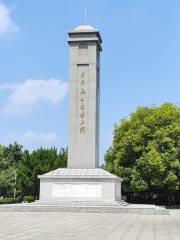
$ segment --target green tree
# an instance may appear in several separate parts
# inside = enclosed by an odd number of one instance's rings
[[[9,146],[5,147],[4,150],[3,156],[5,160],[11,164],[12,165],[17,167],[18,165],[21,161],[23,157],[23,146],[15,142],[13,143],[15,144],[9,144]]]
[[[0,196],[7,197],[13,197],[14,190],[15,186],[15,172],[17,169],[23,157],[23,153],[22,146],[17,144],[16,142],[13,144],[11,144],[8,146],[7,147],[0,145]]]
[[[180,182],[180,108],[172,104],[166,103],[159,107],[139,107],[136,112],[131,114],[130,118],[121,120],[114,128],[113,141],[112,145],[105,154],[105,169],[122,177],[124,181],[122,185],[123,192],[127,197],[131,193],[136,193],[140,194],[145,198],[152,198],[156,195],[159,199],[165,198],[164,202],[168,201],[169,204],[173,204],[180,198],[179,194]]]
[[[15,186],[14,173],[15,169],[12,167],[10,167],[5,170],[1,170],[0,175],[0,196],[7,197],[13,197],[14,188]]]
[[[23,196],[28,195],[32,195],[36,199],[38,198],[39,194],[39,182],[38,175],[40,175],[56,169],[62,167],[66,167],[67,163],[67,149],[62,148],[59,153],[56,148],[47,149],[43,148],[39,148],[41,149],[34,150],[31,154],[27,151],[24,152],[24,156],[21,162],[20,166],[18,170],[18,186],[21,191],[22,195]]]
[[[35,197],[33,198],[38,198],[39,194],[39,184],[38,175],[46,173],[60,167],[66,167],[67,163],[67,149],[62,149],[58,152],[56,148],[46,149],[42,148],[35,150],[30,154],[28,150],[23,150],[23,146],[15,142],[15,143],[8,146],[4,146],[0,145],[0,196],[7,197],[13,197],[15,186],[16,188],[16,195],[21,198],[26,195],[31,195]],[[17,173],[17,182],[16,187],[15,185],[15,173]]]

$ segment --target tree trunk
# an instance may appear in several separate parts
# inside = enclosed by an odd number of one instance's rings
[[[175,205],[175,199],[174,194],[172,191],[168,196],[168,205],[172,205],[171,206]]]

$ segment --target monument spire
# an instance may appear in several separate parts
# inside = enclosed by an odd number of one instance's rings
[[[86,26],[87,23],[87,8],[85,4],[84,9],[84,22]]]
[[[69,38],[68,42],[70,46],[70,107],[68,149],[68,168],[91,169],[95,168],[99,166],[99,86],[100,76],[99,78],[100,66],[100,60],[99,62],[102,40],[98,30],[89,25],[83,25],[74,29],[69,32]],[[85,22],[86,20],[86,7],[85,9]]]

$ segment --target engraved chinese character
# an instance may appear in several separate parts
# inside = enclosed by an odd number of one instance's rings
[[[85,127],[81,127],[80,129],[80,133],[83,134],[85,134]]]
[[[85,72],[82,72],[81,74],[81,78],[84,78],[85,76]]]
[[[82,78],[80,82],[82,86],[83,85],[85,84],[85,80],[83,79]]]
[[[85,100],[82,96],[80,99],[80,100],[82,104]]]
[[[83,120],[81,120],[80,125],[83,125],[81,126],[85,125],[85,121]]]
[[[80,108],[82,110],[86,109],[85,108],[85,107],[84,103],[81,103]]]
[[[81,95],[85,95],[86,94],[85,89],[82,88],[80,93]]]
[[[80,118],[83,119],[84,119],[85,115],[85,112],[83,112],[80,114]]]

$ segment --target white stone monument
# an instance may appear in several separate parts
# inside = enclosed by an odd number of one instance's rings
[[[83,25],[74,29],[69,32],[69,38],[68,42],[70,47],[70,80],[69,91],[70,97],[69,102],[70,108],[69,112],[68,157],[68,168],[66,169],[61,168],[39,176],[40,180],[40,202],[69,202],[73,201],[88,202],[109,202],[113,203],[121,200],[121,183],[122,179],[100,168],[99,167],[99,102],[100,80],[100,55],[102,39],[98,30],[88,25]]]

